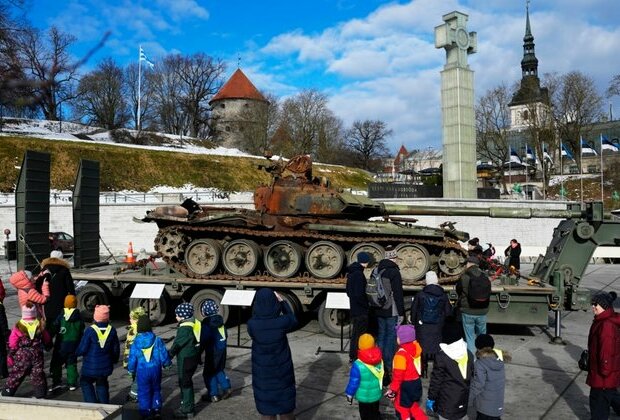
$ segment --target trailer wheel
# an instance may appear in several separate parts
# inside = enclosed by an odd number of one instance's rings
[[[169,305],[169,299],[166,292],[163,292],[159,299],[152,299],[134,298],[129,300],[129,307],[130,311],[138,307],[143,307],[145,311],[148,309],[148,301],[150,301],[150,318],[152,326],[157,326],[162,324],[166,318]]]
[[[349,337],[351,328],[349,313],[349,311],[334,309],[329,309],[325,308],[326,301],[324,301],[319,308],[318,319],[319,324],[324,333],[331,337],[339,338],[341,334],[341,323],[343,326],[342,332],[345,338]]]
[[[277,293],[281,296],[283,300],[287,302],[293,311],[295,316],[298,321],[303,313],[303,306],[295,294],[288,291],[282,291],[278,290]]]
[[[89,283],[79,289],[77,297],[77,307],[83,319],[90,322],[93,319],[94,311],[96,305],[109,305],[110,299],[107,289],[103,286],[97,284]]]
[[[204,288],[206,289],[201,289],[195,292],[191,298],[190,302],[194,308],[194,315],[196,319],[201,321],[203,317],[200,311],[200,307],[205,300],[210,299],[214,300],[219,307],[219,313],[222,317],[225,324],[229,316],[229,307],[226,305],[221,305],[221,301],[223,297],[224,291],[220,289],[214,289]]]

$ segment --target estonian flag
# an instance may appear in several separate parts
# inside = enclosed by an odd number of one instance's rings
[[[551,162],[553,165],[553,160],[549,154],[547,150],[546,145],[543,149],[543,152],[544,160],[547,161]]]
[[[581,139],[581,153],[583,157],[584,153],[586,155],[598,155],[598,154],[594,148],[586,141],[582,138]]]
[[[533,160],[535,164],[536,162],[536,157],[534,153],[530,147],[528,146],[530,145],[526,145],[526,159],[531,160]]]
[[[575,160],[574,157],[570,151],[565,146],[562,142],[561,144],[561,155],[563,158],[567,158],[574,161]]]
[[[521,158],[520,158],[515,150],[511,147],[510,148],[510,157],[509,162],[522,164],[522,162]]]
[[[139,60],[141,61],[145,61],[145,62],[150,68],[152,71],[154,68],[154,63],[150,61],[144,52],[142,48],[143,47],[140,47],[139,52]]]
[[[601,135],[601,153],[603,153],[603,151],[608,150],[612,152],[617,152],[620,150],[617,144],[615,144],[609,141],[605,136]]]

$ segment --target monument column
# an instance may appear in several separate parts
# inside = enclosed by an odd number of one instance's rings
[[[476,140],[474,106],[474,82],[473,71],[468,67],[467,56],[476,52],[476,32],[467,32],[466,27],[468,15],[455,11],[441,17],[445,23],[435,28],[435,47],[446,49],[446,63],[441,73],[442,129],[443,141],[443,198],[477,198],[476,159]]]

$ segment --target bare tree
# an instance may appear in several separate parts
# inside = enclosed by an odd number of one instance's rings
[[[78,97],[74,102],[76,117],[86,119],[88,123],[103,127],[110,130],[124,127],[130,119],[130,113],[123,95],[124,78],[122,69],[116,64],[112,58],[107,58],[100,62],[95,70],[83,76],[79,83],[78,90]]]
[[[388,150],[386,146],[386,139],[392,135],[393,131],[389,129],[384,121],[378,120],[358,120],[353,123],[351,127],[347,132],[345,137],[346,145],[353,153],[358,165],[367,170],[375,170],[372,163],[377,162],[377,158],[381,158],[388,155]]]
[[[510,111],[508,107],[512,94],[504,84],[498,86],[487,91],[479,100],[475,108],[476,128],[476,140],[478,153],[482,160],[491,162],[496,174],[496,181],[502,184],[505,193],[507,193],[507,187],[503,177],[504,165],[509,155],[509,149]]]
[[[616,74],[618,75],[613,76],[606,93],[608,98],[609,97],[616,96],[620,96],[620,74]]]
[[[59,120],[59,108],[63,102],[70,101],[76,97],[75,86],[77,79],[77,66],[71,63],[69,49],[76,39],[74,36],[62,32],[57,28],[53,26],[44,34],[33,28],[22,32],[19,46],[22,62],[28,78],[32,80],[33,101],[40,109],[46,120]]]
[[[568,143],[580,165],[581,161],[580,150],[580,136],[587,137],[589,128],[595,122],[600,121],[603,115],[602,105],[603,101],[596,89],[595,84],[592,78],[578,71],[573,71],[556,78],[552,83],[553,87],[550,91],[555,128],[562,142]]]

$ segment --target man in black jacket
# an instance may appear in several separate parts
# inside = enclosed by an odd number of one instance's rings
[[[382,352],[385,372],[383,380],[384,385],[390,383],[393,357],[396,350],[396,333],[395,329],[396,325],[402,323],[404,316],[404,302],[402,284],[402,280],[399,267],[395,261],[398,257],[396,249],[389,244],[385,249],[385,255],[383,260],[381,260],[377,268],[379,271],[383,271],[382,278],[389,279],[389,285],[386,285],[386,293],[389,299],[384,306],[380,308],[374,308],[374,315],[377,321],[378,331],[376,343]]]
[[[367,332],[368,328],[368,324],[369,306],[365,290],[367,282],[364,271],[370,262],[370,255],[365,252],[361,252],[356,256],[357,261],[349,265],[347,269],[347,278],[346,291],[350,304],[350,313],[352,328],[351,338],[350,342],[349,359],[351,363],[357,358],[358,340],[361,335]]]

